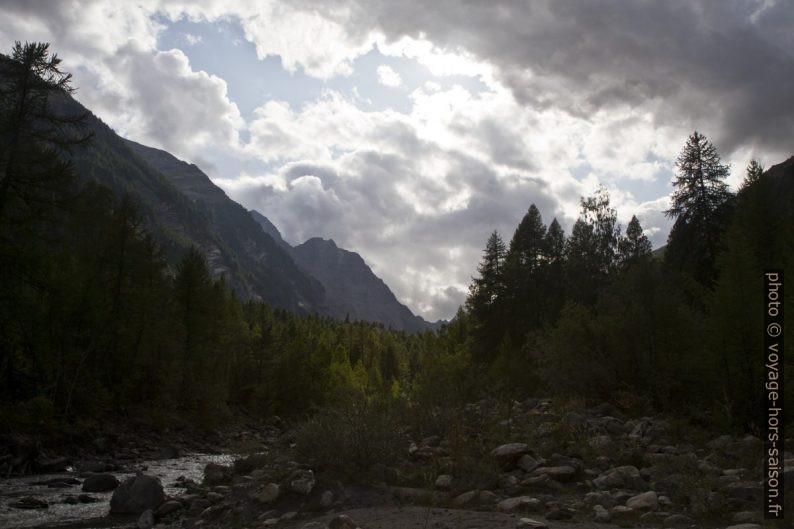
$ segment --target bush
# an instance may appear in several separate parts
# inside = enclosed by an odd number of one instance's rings
[[[349,402],[324,409],[308,420],[299,429],[297,435],[297,449],[301,454],[314,459],[316,463],[344,472],[349,471],[353,466],[357,469],[367,469],[377,463],[388,465],[396,462],[403,451],[407,448],[404,428],[393,405],[368,403],[362,400]]]

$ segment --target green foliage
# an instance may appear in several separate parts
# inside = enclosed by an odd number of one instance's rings
[[[396,462],[407,447],[405,435],[400,426],[402,422],[399,418],[398,410],[389,401],[373,402],[357,399],[335,406],[322,409],[302,425],[297,435],[297,443],[299,451],[319,464],[344,473],[355,475],[362,470],[366,470],[376,464],[390,465]]]

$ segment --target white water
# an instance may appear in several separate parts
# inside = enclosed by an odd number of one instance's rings
[[[34,485],[34,483],[61,477],[76,477],[82,481],[80,473],[61,473],[59,474],[37,475],[6,479],[0,479],[0,528],[14,528],[48,526],[97,519],[97,527],[114,527],[113,521],[103,518],[109,513],[109,502],[113,492],[89,494],[99,500],[95,503],[83,504],[64,504],[63,499],[68,496],[77,496],[82,493],[81,485],[74,485],[68,488],[49,488],[45,485]],[[177,496],[184,493],[184,489],[173,486],[180,475],[199,483],[203,480],[203,471],[206,464],[211,462],[227,465],[232,464],[233,456],[224,455],[189,454],[175,459],[145,461],[133,467],[133,470],[141,469],[145,474],[158,477],[163,485],[167,496]],[[10,504],[25,496],[30,496],[50,503],[49,508],[25,510],[9,507]],[[135,472],[111,472],[122,482]],[[129,526],[129,522],[125,521],[119,525]]]

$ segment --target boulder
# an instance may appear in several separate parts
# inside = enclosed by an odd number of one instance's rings
[[[499,511],[508,512],[520,511],[525,512],[542,512],[542,502],[538,499],[527,496],[519,496],[521,497],[510,498],[503,500],[497,504],[497,508]]]
[[[608,510],[604,506],[600,505],[595,505],[593,508],[593,521],[600,523],[609,523],[611,520],[611,516]]]
[[[571,509],[567,508],[556,508],[551,510],[546,514],[546,518],[550,520],[568,520],[572,519],[575,513]]]
[[[308,495],[312,490],[316,482],[314,476],[313,470],[297,470],[291,474],[289,478],[289,486],[292,491],[304,495]]]
[[[530,453],[528,445],[521,443],[507,443],[499,446],[492,450],[490,454],[500,468],[507,470],[514,468],[518,460],[524,455]]]
[[[233,467],[221,465],[214,463],[208,463],[205,467],[203,484],[207,486],[212,486],[225,483],[231,480],[233,473]]]
[[[647,491],[647,492],[639,494],[630,498],[626,502],[626,506],[636,511],[657,511],[659,506],[657,494],[655,491]]]
[[[633,466],[620,466],[604,471],[601,475],[593,480],[593,484],[596,488],[601,490],[621,488],[640,489],[646,487],[645,483],[640,474],[639,470]]]
[[[114,490],[119,486],[119,481],[113,474],[105,473],[100,473],[96,474],[92,474],[85,478],[82,485],[82,491],[87,492],[106,492]]]
[[[445,474],[441,474],[443,475],[439,475],[434,484],[435,488],[439,490],[446,491],[450,490],[452,484],[453,478],[451,475]]]
[[[348,515],[340,514],[333,518],[329,523],[329,529],[357,529],[357,525]]]
[[[516,529],[548,529],[548,527],[545,523],[528,518],[520,518],[516,524]]]
[[[663,521],[663,527],[667,528],[682,527],[688,527],[694,524],[695,522],[692,518],[683,514],[673,514],[666,517]]]
[[[9,504],[10,507],[18,509],[30,510],[31,509],[45,509],[49,507],[49,504],[45,501],[37,498],[31,497],[23,497],[18,500]]]
[[[146,509],[140,516],[137,521],[136,525],[137,529],[152,529],[154,525],[154,512],[150,509]]]
[[[545,475],[552,479],[561,483],[572,482],[578,471],[572,466],[563,465],[565,466],[559,466],[543,467],[537,468],[533,473],[537,475]]]
[[[156,514],[157,518],[161,518],[169,515],[182,509],[183,507],[182,502],[175,500],[170,500],[165,502],[157,509]]]
[[[165,501],[165,494],[162,485],[158,479],[154,477],[146,475],[137,475],[126,480],[115,490],[111,498],[110,505],[110,512],[113,514],[132,514],[139,515],[148,509],[155,510],[159,508]]]
[[[532,472],[541,465],[541,461],[528,454],[523,454],[518,460],[516,466],[528,474]]]

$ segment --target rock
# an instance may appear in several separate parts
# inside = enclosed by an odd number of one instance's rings
[[[639,519],[644,524],[657,525],[663,522],[666,518],[670,516],[670,512],[653,511],[649,511],[642,514]]]
[[[571,509],[565,508],[557,508],[551,510],[547,513],[545,517],[550,520],[569,520],[573,517],[574,513]]]
[[[110,512],[113,514],[139,514],[148,509],[157,510],[165,501],[165,495],[162,485],[158,479],[154,477],[146,475],[137,475],[126,480],[114,491],[110,503]]]
[[[18,509],[23,509],[27,510],[34,509],[45,509],[49,507],[49,504],[45,501],[37,498],[31,497],[23,497],[18,500],[9,504],[10,507]]]
[[[203,484],[207,486],[212,486],[222,484],[230,481],[233,475],[233,467],[221,465],[214,463],[209,463],[205,466]]]
[[[182,502],[175,500],[170,500],[165,502],[157,509],[156,514],[157,518],[161,518],[169,515],[182,509],[183,507]]]
[[[658,510],[658,497],[656,491],[649,491],[629,498],[626,502],[626,506],[636,511],[653,511]]]
[[[180,452],[178,448],[172,446],[168,446],[161,449],[156,459],[163,460],[175,459],[180,457]]]
[[[100,501],[99,499],[95,497],[88,494],[80,494],[78,497],[79,502],[84,504],[93,503]]]
[[[516,529],[548,529],[548,527],[545,523],[528,518],[520,518],[516,524]]]
[[[622,488],[641,489],[647,487],[638,470],[635,466],[620,466],[604,471],[600,476],[593,480],[593,485],[598,489],[602,490]]]
[[[528,454],[525,454],[520,457],[517,462],[517,467],[527,473],[530,473],[540,466],[541,462],[537,459]]]
[[[119,486],[119,481],[113,474],[105,473],[101,473],[97,474],[92,474],[85,478],[82,485],[82,491],[87,492],[106,492],[114,490]]]
[[[453,501],[454,504],[459,507],[467,505],[478,504],[485,504],[494,502],[496,500],[496,496],[493,492],[485,490],[473,490],[464,493],[456,497]]]
[[[725,528],[728,529],[761,529],[762,526],[758,524],[750,523],[742,523],[744,524],[733,525],[729,527]]]
[[[301,529],[328,529],[326,524],[325,524],[321,522],[314,521],[316,522],[308,522],[301,526]]]
[[[593,521],[600,523],[609,523],[611,520],[611,516],[609,512],[604,506],[600,505],[595,505],[593,508]]]
[[[561,483],[567,483],[573,480],[577,473],[577,471],[574,467],[565,465],[566,466],[561,466],[541,467],[536,469],[534,473],[540,475],[545,475],[552,479]]]
[[[154,525],[154,515],[152,509],[146,509],[140,516],[137,521],[136,525],[137,529],[152,529]]]
[[[333,518],[329,523],[329,529],[357,529],[357,524],[347,515],[341,514]]]
[[[332,506],[334,501],[334,494],[331,490],[327,490],[322,492],[319,500],[320,506],[324,508],[328,508]]]
[[[216,492],[211,492],[206,495],[206,499],[212,503],[212,504],[216,504],[221,502],[224,498],[224,496],[223,495]]]
[[[503,500],[497,504],[497,510],[505,512],[521,511],[526,512],[542,512],[542,502],[538,499],[527,496],[519,496],[521,497],[510,498]]]
[[[563,489],[561,484],[553,480],[547,475],[543,474],[538,476],[529,477],[521,482],[521,485],[525,487],[530,491],[537,492],[541,492],[556,493]]]
[[[288,511],[283,514],[280,518],[280,520],[287,521],[294,519],[296,517],[298,513],[294,511]]]
[[[511,489],[515,488],[519,481],[515,475],[511,474],[501,474],[498,480],[498,484],[500,489]]]
[[[435,488],[439,490],[446,491],[450,490],[452,484],[453,478],[451,475],[445,474],[441,474],[443,475],[439,475],[434,484]]]
[[[421,442],[421,446],[430,447],[438,447],[441,441],[441,436],[435,435],[424,438]]]
[[[755,523],[763,519],[763,515],[761,512],[747,511],[741,511],[735,513],[732,518],[732,522],[735,524],[751,523]]]
[[[528,445],[521,443],[511,443],[501,445],[492,450],[490,455],[501,468],[505,470],[510,470],[515,467],[518,460],[524,455],[530,452]]]
[[[687,527],[694,524],[696,522],[688,516],[681,514],[673,514],[666,517],[663,521],[663,527],[667,528],[670,527]]]
[[[290,489],[295,492],[304,495],[308,495],[312,490],[316,482],[314,476],[313,470],[297,470],[290,476],[289,481]]]
[[[281,494],[281,487],[276,483],[268,483],[262,490],[253,496],[254,499],[260,503],[268,504],[276,501]]]
[[[618,505],[609,510],[612,523],[622,524],[628,522],[632,520],[637,516],[634,510],[626,506],[622,505]]]

